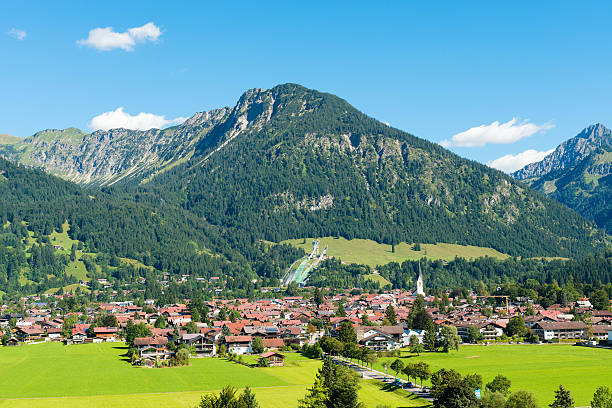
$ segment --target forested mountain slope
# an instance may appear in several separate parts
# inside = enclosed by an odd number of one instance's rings
[[[277,242],[289,238],[336,235],[348,238],[367,238],[387,243],[408,242],[448,242],[492,247],[504,253],[527,256],[583,254],[593,250],[601,238],[589,223],[569,209],[533,191],[500,172],[460,157],[437,145],[388,126],[365,115],[338,97],[287,83],[269,90],[254,89],[245,93],[223,121],[202,138],[190,160],[160,174],[137,190],[143,194],[161,195],[215,224],[250,232],[257,237]]]
[[[601,124],[597,124],[588,127],[576,136],[557,147],[555,151],[539,162],[531,164],[513,174],[514,177],[525,182],[534,188],[565,204],[587,218],[594,220],[600,228],[605,229],[608,233],[612,232],[612,132]]]
[[[532,256],[576,256],[593,251],[604,240],[592,224],[565,207],[528,188],[500,172],[460,157],[437,145],[388,126],[365,115],[338,97],[292,84],[284,84],[268,90],[252,89],[242,95],[235,107],[199,113],[181,125],[164,130],[132,131],[117,129],[88,135],[75,129],[40,132],[20,143],[0,146],[0,154],[84,184],[113,185],[102,190],[129,201],[133,197],[156,208],[161,201],[176,210],[180,209],[223,230],[222,235],[232,248],[244,248],[261,239],[277,242],[290,238],[325,236],[372,239],[383,243],[416,242],[445,242],[490,247],[511,255]]]
[[[220,276],[231,277],[232,286],[246,288],[255,277],[278,279],[281,272],[300,252],[288,246],[277,246],[269,250],[261,244],[226,239],[223,229],[211,225],[193,214],[157,200],[157,204],[140,202],[138,195],[129,197],[102,191],[88,190],[40,171],[16,165],[0,158],[0,291],[35,293],[66,281],[65,266],[60,257],[53,257],[54,247],[47,237],[55,231],[62,231],[62,224],[67,221],[70,226],[70,237],[81,242],[86,253],[135,259],[158,270],[172,274],[191,274],[203,277]],[[34,248],[26,244],[31,233],[41,244]],[[29,289],[20,288],[25,280],[34,285]],[[35,252],[44,254],[42,263],[33,256]],[[284,259],[284,251],[289,256]]]

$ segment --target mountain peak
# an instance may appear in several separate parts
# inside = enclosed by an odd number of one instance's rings
[[[541,177],[552,172],[574,166],[583,160],[599,147],[612,145],[612,131],[600,123],[596,123],[587,127],[574,137],[560,144],[554,151],[539,162],[529,164],[523,168],[513,173],[513,177],[520,180],[530,179],[536,177]]]

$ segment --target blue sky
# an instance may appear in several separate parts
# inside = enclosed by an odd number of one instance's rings
[[[41,129],[75,127],[86,130],[109,123],[165,125],[203,110],[234,104],[244,90],[256,87],[267,88],[290,81],[339,95],[364,112],[386,123],[435,142],[443,142],[458,154],[484,163],[531,149],[542,154],[596,121],[612,127],[609,97],[612,90],[612,24],[612,3],[606,2],[423,2],[296,2],[208,2],[50,2],[0,2],[0,132],[25,137]],[[508,169],[525,158],[511,157],[502,165]]]

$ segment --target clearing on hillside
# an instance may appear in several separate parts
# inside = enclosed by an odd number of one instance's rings
[[[345,263],[357,263],[373,266],[382,265],[392,262],[402,262],[406,260],[415,260],[423,258],[436,259],[450,261],[457,257],[462,257],[467,259],[487,256],[503,260],[509,256],[491,248],[442,243],[430,244],[420,244],[422,250],[418,251],[413,250],[414,244],[401,243],[395,246],[395,252],[392,251],[391,245],[381,244],[371,240],[359,239],[348,240],[344,238],[325,237],[320,239],[320,247],[328,246],[327,256],[339,258]],[[308,252],[312,250],[312,238],[286,240],[282,242],[301,248]]]

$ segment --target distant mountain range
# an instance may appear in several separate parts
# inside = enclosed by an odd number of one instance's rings
[[[458,156],[440,146],[391,127],[363,114],[339,97],[287,83],[268,90],[252,89],[243,94],[235,106],[198,113],[180,125],[162,130],[137,131],[116,129],[88,134],[76,129],[46,130],[18,142],[0,143],[0,155],[17,162],[41,168],[60,177],[91,187],[103,186],[103,191],[140,202],[169,204],[224,230],[224,238],[234,247],[246,247],[239,242],[262,240],[278,242],[290,238],[328,236],[372,239],[383,243],[416,242],[446,242],[491,247],[508,254],[526,256],[570,256],[589,253],[605,240],[593,224],[566,207],[534,191],[501,172]]]
[[[612,233],[612,131],[601,124],[596,124],[586,128],[576,136],[566,141],[557,147],[554,152],[547,156],[540,162],[530,164],[512,174],[516,179],[521,180],[575,210],[584,216],[595,221],[599,227],[605,229],[608,233]]]

